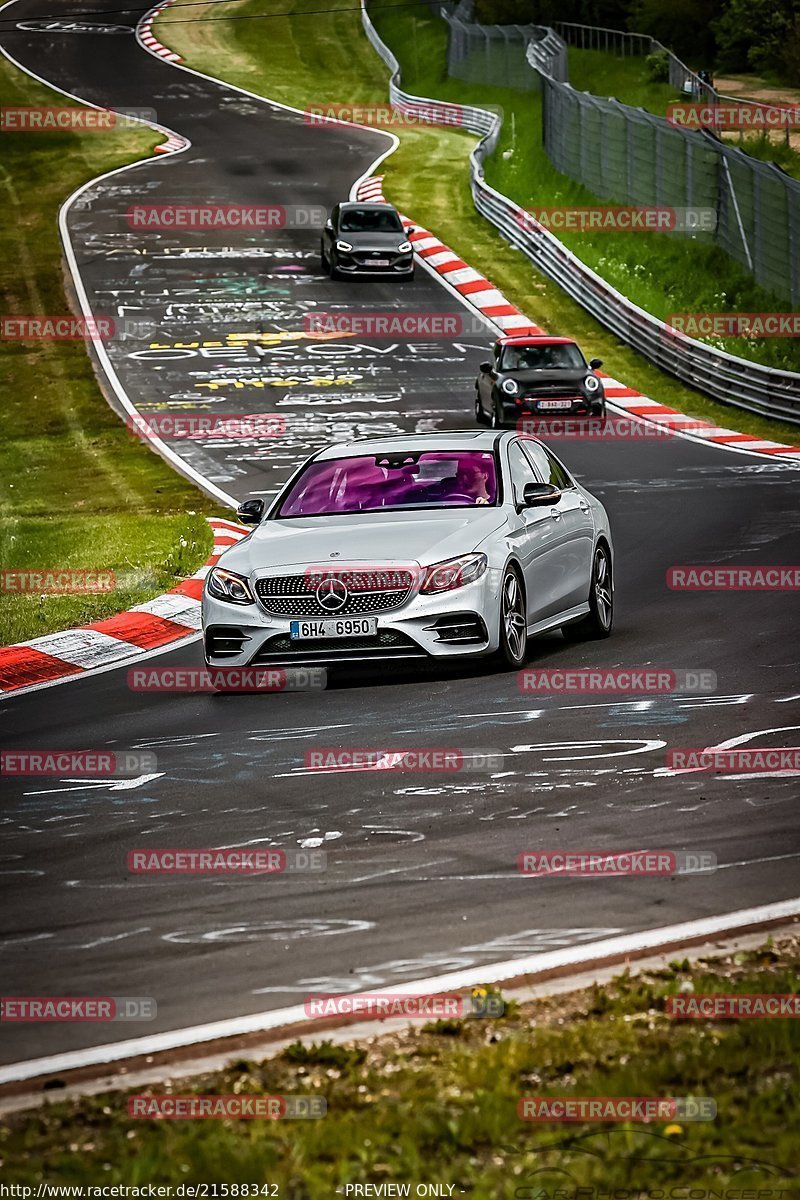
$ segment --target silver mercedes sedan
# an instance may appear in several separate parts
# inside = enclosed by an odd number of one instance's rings
[[[272,502],[250,499],[238,508],[239,520],[256,528],[224,553],[205,579],[202,608],[206,663],[211,667],[321,665],[494,656],[498,663],[514,670],[524,664],[529,637],[560,627],[567,639],[608,637],[613,624],[613,548],[607,513],[543,442],[508,431],[469,431],[367,439],[329,446],[307,459]]]

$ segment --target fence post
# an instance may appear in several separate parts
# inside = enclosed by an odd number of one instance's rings
[[[763,264],[762,245],[762,171],[757,169],[754,173],[753,202],[754,263],[755,280],[761,284],[763,278],[762,268]]]
[[[737,222],[740,237],[745,253],[750,271],[753,272],[753,261],[749,245],[745,234],[735,190],[729,166],[727,154],[723,152],[722,157],[723,166],[733,207]]]
[[[798,255],[800,251],[798,244],[798,203],[793,203],[791,192],[787,197],[787,210],[789,221],[789,246],[791,270],[790,288],[792,305],[797,305],[800,298],[800,280],[798,276]]]

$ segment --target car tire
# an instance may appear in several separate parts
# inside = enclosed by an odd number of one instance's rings
[[[562,626],[562,632],[566,640],[570,642],[606,638],[610,636],[613,624],[613,594],[611,556],[608,547],[603,543],[599,543],[594,554],[589,596],[590,613],[579,621]]]
[[[330,272],[330,264],[326,255],[323,241],[321,239],[320,246],[320,259],[322,272],[328,275]]]
[[[476,387],[474,413],[476,422],[481,425],[487,425],[488,423],[487,417],[480,400],[480,396]]]
[[[520,574],[514,567],[508,566],[504,573],[500,596],[500,632],[499,645],[496,657],[500,665],[508,669],[520,669],[526,660],[528,642],[525,592]]]

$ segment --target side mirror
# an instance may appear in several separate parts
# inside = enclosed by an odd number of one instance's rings
[[[265,502],[260,499],[253,499],[244,502],[237,507],[237,516],[242,523],[256,525],[260,523],[263,518],[265,510]]]
[[[603,364],[603,360],[596,358],[592,358],[589,362],[590,368],[594,370],[600,368]]]
[[[482,373],[489,373],[493,370],[493,366],[491,362],[487,360],[480,364],[479,369]]]
[[[406,232],[406,236],[409,237],[417,232],[417,229],[414,227],[410,227],[404,232]]]
[[[523,494],[523,507],[536,507],[556,504],[561,498],[562,494],[561,490],[551,484],[535,483],[530,483],[525,486]]]
[[[329,217],[325,223],[325,229],[329,231],[333,231],[333,225],[332,221]]]

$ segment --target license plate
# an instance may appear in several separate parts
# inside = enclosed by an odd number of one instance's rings
[[[377,634],[378,624],[377,618],[339,618],[337,619],[309,620],[296,620],[290,622],[290,638],[294,640],[305,640],[370,636]]]
[[[572,406],[572,402],[568,400],[540,400],[537,406],[539,410],[552,410],[563,411],[570,410]]]
[[[378,267],[385,267],[390,265],[390,260],[381,258],[370,260],[370,265]]]

